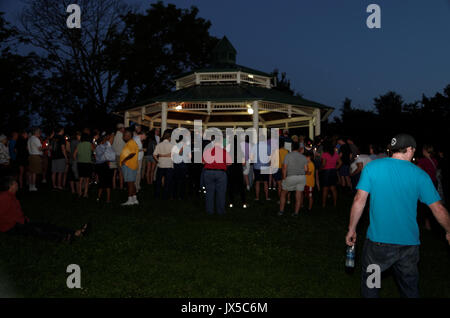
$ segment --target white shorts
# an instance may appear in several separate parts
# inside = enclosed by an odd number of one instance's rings
[[[304,191],[304,188],[306,184],[306,176],[304,175],[293,175],[286,177],[287,178],[282,181],[282,189],[286,191]]]
[[[249,175],[250,171],[250,163],[251,162],[247,161],[243,169],[243,174],[245,175]]]

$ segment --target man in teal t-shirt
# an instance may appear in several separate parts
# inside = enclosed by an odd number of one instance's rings
[[[380,267],[381,273],[392,266],[401,292],[404,297],[419,297],[418,284],[419,274],[417,264],[419,260],[419,231],[417,221],[417,202],[420,201],[429,206],[437,220],[447,232],[446,237],[450,244],[450,218],[447,211],[440,201],[440,197],[427,173],[410,162],[414,155],[416,143],[412,136],[405,134],[399,134],[391,140],[392,157],[375,160],[367,164],[363,170],[357,188],[357,192],[352,206],[350,219],[349,230],[346,237],[346,242],[349,247],[356,243],[356,227],[364,209],[369,193],[370,195],[370,225],[367,232],[367,238],[363,247],[361,289],[363,297],[379,297],[379,288],[369,288],[367,280],[373,271],[367,272],[369,265],[375,264]]]

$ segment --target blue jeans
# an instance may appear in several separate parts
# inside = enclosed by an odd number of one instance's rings
[[[174,164],[173,183],[173,199],[184,199],[186,187],[186,183],[187,167],[185,163],[181,163],[179,164]]]
[[[216,212],[219,214],[225,214],[225,205],[227,182],[227,175],[225,171],[217,170],[204,170],[204,181],[206,189],[206,209],[208,214],[214,214],[214,198],[215,202]]]
[[[362,262],[361,289],[363,298],[375,298],[379,297],[379,288],[369,288],[366,283],[371,272],[367,273],[367,267],[371,264],[376,264],[380,266],[380,271],[383,272],[393,266],[394,273],[402,296],[409,298],[419,298],[418,284],[419,278],[418,264],[419,258],[419,245],[399,245],[373,242],[368,239],[366,239],[363,249]]]

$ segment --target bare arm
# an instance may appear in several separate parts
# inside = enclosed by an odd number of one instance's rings
[[[339,169],[342,165],[343,163],[340,157],[337,162],[336,170],[337,169]]]
[[[66,144],[62,145],[61,146],[62,152],[64,156],[65,159],[68,160],[67,156],[66,145]]]
[[[446,233],[446,238],[450,245],[450,217],[448,212],[444,206],[442,205],[441,200],[430,205],[429,206],[433,214],[441,226],[445,229]]]
[[[126,158],[124,158],[121,164],[122,165],[127,161],[134,157],[136,154],[134,153],[129,154]]]
[[[363,212],[368,196],[368,192],[362,190],[358,190],[355,196],[351,209],[350,219],[348,231],[346,238],[346,244],[349,246],[353,246],[356,241],[356,228],[359,221]]]
[[[286,179],[287,171],[287,165],[285,164],[283,164],[282,169],[282,178],[283,180]]]
[[[357,174],[362,171],[363,167],[363,163],[362,162],[358,162],[357,164],[357,168],[352,174],[351,172],[351,176],[353,176]]]

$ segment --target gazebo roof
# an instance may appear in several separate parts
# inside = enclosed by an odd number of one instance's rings
[[[334,109],[334,108],[312,101],[280,91],[276,89],[270,89],[262,87],[245,84],[234,84],[230,85],[197,85],[177,90],[161,95],[152,98],[141,102],[135,105],[136,107],[157,102],[195,102],[211,100],[218,102],[243,102],[257,100],[261,100],[286,104],[319,108],[326,110]]]

